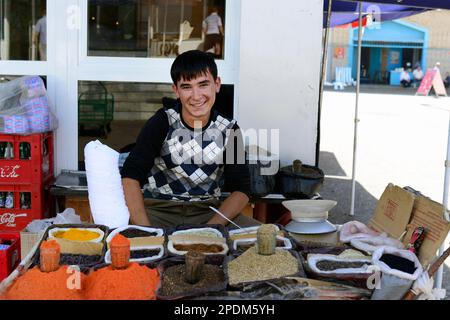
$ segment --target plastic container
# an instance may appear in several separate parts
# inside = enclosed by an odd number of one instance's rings
[[[49,189],[50,184],[45,185],[41,184],[21,184],[17,185],[9,184],[0,184],[0,195],[6,196],[10,202],[12,199],[12,207],[6,205],[0,208],[0,231],[22,231],[32,220],[49,218],[52,213],[52,207],[53,201]]]
[[[221,267],[223,271],[223,280],[212,285],[203,287],[203,288],[194,287],[190,290],[183,291],[183,292],[177,295],[163,295],[161,288],[164,284],[165,278],[165,271],[170,267],[182,264],[183,266],[185,263],[185,257],[178,257],[167,259],[161,262],[158,266],[158,271],[161,276],[161,282],[159,287],[156,293],[158,300],[173,300],[197,297],[210,293],[219,292],[225,290],[227,287],[228,280],[226,272],[223,270],[224,256],[219,256],[205,256],[205,265],[213,265]]]
[[[52,180],[54,176],[54,162],[53,135],[52,131],[46,133],[27,135],[29,136],[0,134],[0,176],[2,184],[45,184]]]
[[[55,228],[98,228],[103,231],[105,236],[102,240],[103,247],[101,253],[98,255],[92,255],[92,256],[80,254],[70,254],[61,253],[60,265],[77,265],[80,269],[81,272],[86,272],[93,267],[98,265],[104,263],[104,259],[107,247],[106,244],[106,236],[109,232],[109,228],[103,225],[89,224],[65,224],[61,225],[53,225],[48,227],[43,236],[40,245],[43,241],[47,240],[49,235],[49,231]],[[39,265],[40,259],[40,249],[38,248],[34,254],[32,260],[32,266]]]
[[[9,276],[11,273],[17,266],[20,262],[21,257],[20,256],[20,232],[0,232],[0,239],[5,240],[11,243],[8,248],[4,250],[0,250],[0,282],[5,278]]]

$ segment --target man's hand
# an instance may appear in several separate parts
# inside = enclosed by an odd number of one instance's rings
[[[229,197],[227,197],[218,210],[222,213],[228,218],[232,220],[237,216],[238,216],[248,203],[249,197],[244,193],[238,191],[234,191],[236,192],[231,193]],[[229,222],[218,214],[215,214],[206,224],[218,224],[227,225]]]
[[[150,221],[148,217],[145,209],[143,195],[140,186],[139,181],[133,179],[127,178],[123,178],[122,182],[126,203],[129,210],[132,224],[143,226],[150,226]]]

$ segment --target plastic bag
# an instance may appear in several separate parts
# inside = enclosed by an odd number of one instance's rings
[[[372,256],[373,264],[381,270],[381,281],[379,286],[375,289],[371,298],[373,300],[401,300],[411,287],[413,283],[422,273],[423,269],[416,255],[410,251],[406,250],[401,250],[390,247],[381,247],[375,251]],[[412,273],[405,272],[401,270],[390,267],[387,263],[383,262],[382,256],[386,254],[396,256],[410,261],[414,263],[415,271]]]
[[[82,224],[82,222],[79,215],[76,214],[74,209],[72,208],[66,208],[62,213],[58,213],[56,217],[55,216],[53,224]]]
[[[0,83],[0,133],[25,135],[35,133],[40,133],[54,130],[59,126],[56,118],[50,110],[45,87],[42,79],[38,76],[24,76],[8,82]]]

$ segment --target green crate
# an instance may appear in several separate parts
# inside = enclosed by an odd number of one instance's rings
[[[84,131],[86,127],[94,127],[100,131],[101,136],[106,137],[111,130],[110,125],[114,117],[114,105],[115,103],[113,94],[108,92],[105,86],[101,82],[97,82],[99,90],[81,93],[78,99],[78,123],[80,132]]]

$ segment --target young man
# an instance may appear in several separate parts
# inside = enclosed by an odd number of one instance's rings
[[[217,207],[227,218],[234,220],[239,225],[256,225],[257,221],[239,214],[249,202],[248,192],[250,183],[249,172],[244,160],[243,143],[239,128],[234,120],[224,118],[213,109],[216,96],[220,89],[221,81],[217,74],[217,66],[209,54],[196,50],[183,53],[177,57],[171,68],[172,86],[178,100],[164,99],[162,108],[146,123],[137,140],[136,145],[125,162],[121,173],[125,196],[133,224],[168,227],[180,224],[219,224],[226,225],[228,221],[211,210],[209,206]],[[220,205],[220,182],[223,175],[226,188],[232,192]],[[141,191],[144,184],[145,201]]]

